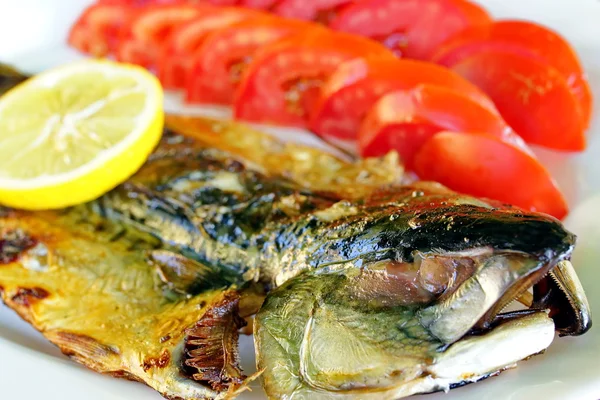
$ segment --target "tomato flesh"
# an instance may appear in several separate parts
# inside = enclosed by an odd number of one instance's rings
[[[355,2],[355,0],[315,0],[311,1],[299,0],[283,0],[274,8],[274,12],[279,15],[284,17],[315,21],[327,24],[345,7]]]
[[[436,52],[432,58],[434,62],[450,67],[474,54],[489,51],[508,52],[546,62],[561,73],[565,78],[571,90],[579,102],[583,121],[587,128],[591,118],[593,101],[590,87],[587,81],[585,73],[575,52],[568,42],[557,33],[543,26],[527,21],[504,20],[496,22],[484,28],[474,29],[462,32],[444,43]]]
[[[132,11],[129,7],[115,4],[96,4],[87,8],[70,30],[68,41],[70,45],[84,53],[97,57],[102,57],[106,56],[116,49],[121,31],[127,22]]]
[[[549,173],[537,159],[530,154],[524,152],[492,135],[480,133],[441,132],[426,141],[415,157],[415,171],[421,179],[437,181],[456,191],[479,197],[491,198],[515,205],[528,210],[546,213],[560,219],[567,215],[568,209],[565,199]]]
[[[454,65],[452,69],[478,86],[491,97],[503,117],[526,142],[558,150],[573,151],[582,151],[585,147],[585,135],[578,102],[572,93],[565,79],[558,71],[544,63],[531,58],[503,52],[485,52],[473,55]]]
[[[165,5],[153,5],[142,8],[136,11],[128,24],[127,31],[123,33],[117,51],[116,56],[119,61],[137,64],[150,69],[155,67],[160,55],[160,47],[167,41],[177,26],[190,20],[204,12],[208,6],[200,6],[189,4],[169,4]]]
[[[266,47],[256,54],[254,60],[245,71],[234,100],[234,115],[238,118],[251,121],[279,124],[306,128],[308,124],[308,117],[323,82],[342,62],[358,58],[385,57],[393,60],[395,55],[378,43],[353,35],[316,29],[278,41]]]
[[[447,69],[434,64],[420,61],[399,59],[391,60],[369,60],[357,59],[341,65],[331,76],[323,86],[319,98],[315,104],[310,123],[310,129],[327,140],[333,139],[339,144],[338,140],[349,141],[348,146],[343,146],[351,148],[357,137],[361,122],[369,109],[381,96],[392,91],[412,89],[421,84],[429,84],[445,87],[456,90],[491,110],[496,110],[493,102],[478,88],[457,74]]]
[[[194,56],[199,50],[209,34],[217,30],[247,19],[260,17],[265,15],[258,11],[236,7],[213,8],[203,13],[187,23],[177,28],[170,39],[163,48],[160,62],[158,75],[164,87],[170,89],[186,87],[193,68]]]
[[[192,71],[188,78],[186,89],[186,101],[193,103],[203,103],[232,104],[234,93],[243,72],[258,49],[283,38],[299,33],[308,29],[316,29],[317,25],[302,21],[288,20],[270,17],[251,19],[216,31],[209,35],[198,51],[194,54]]]
[[[360,153],[364,157],[384,155],[392,149],[396,150],[407,167],[412,170],[414,155],[426,141],[435,134],[442,131],[475,132],[483,132],[491,134],[528,151],[522,139],[518,137],[499,115],[460,93],[451,89],[428,85],[423,85],[411,90],[394,91],[380,98],[373,106],[362,123],[358,138]]]
[[[392,48],[396,53],[409,58],[422,59],[427,59],[438,46],[454,34],[471,26],[491,24],[491,19],[484,10],[477,6],[464,0],[372,0],[360,2],[343,9],[330,25],[333,29],[361,35],[378,40]],[[478,12],[473,11],[478,8]]]

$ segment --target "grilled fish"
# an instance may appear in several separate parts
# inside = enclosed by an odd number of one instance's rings
[[[233,396],[243,389],[245,378],[239,369],[235,344],[243,318],[259,308],[261,289],[271,291],[257,316],[254,328],[258,361],[267,395],[272,398],[394,398],[446,388],[494,374],[549,346],[554,330],[570,336],[584,333],[591,325],[589,307],[569,260],[576,238],[551,217],[457,194],[433,182],[401,185],[396,155],[352,164],[314,149],[280,143],[262,134],[227,123],[170,116],[166,121],[170,130],[148,162],[132,179],[92,203],[61,211],[31,213],[5,209],[0,220],[0,285],[3,300],[71,357],[97,371],[144,382],[169,398],[197,399]],[[527,344],[509,357],[497,351],[478,370],[463,366],[486,352],[484,345],[494,339]],[[533,286],[533,299],[527,311],[501,313],[509,302],[524,295]],[[530,339],[541,334],[539,343]]]
[[[232,394],[242,385],[243,377],[237,363],[236,335],[243,322],[236,314],[244,316],[255,312],[262,299],[260,291],[247,288],[256,273],[244,274],[245,267],[236,257],[250,258],[248,239],[259,219],[268,214],[265,209],[281,198],[281,207],[296,213],[294,199],[314,196],[315,201],[331,203],[331,199],[311,193],[337,183],[357,182],[346,191],[348,196],[397,181],[400,176],[395,157],[350,164],[310,148],[291,145],[285,146],[267,136],[231,125],[208,121],[194,121],[204,126],[205,142],[168,134],[145,167],[130,181],[95,202],[61,211],[31,212],[3,209],[0,215],[0,294],[4,301],[69,356],[96,371],[146,383],[168,398],[198,399],[219,397],[219,392]],[[157,193],[145,211],[150,213],[139,222],[124,221],[108,208],[120,196],[129,205],[153,191]],[[247,139],[238,156],[217,149],[217,141],[241,135]],[[195,197],[196,219],[188,224],[184,191]],[[201,229],[206,241],[186,249],[182,241],[197,234]],[[243,285],[245,290],[236,296],[223,290]],[[177,198],[167,195],[170,188],[181,191]]]

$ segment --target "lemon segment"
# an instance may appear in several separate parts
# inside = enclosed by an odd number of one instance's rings
[[[0,98],[0,204],[30,210],[62,208],[95,199],[124,181],[136,172],[145,161],[160,139],[164,121],[162,89],[157,79],[143,68],[106,61],[87,60],[60,67],[41,74],[15,87]]]

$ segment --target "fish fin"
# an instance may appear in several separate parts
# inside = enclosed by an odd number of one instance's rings
[[[247,377],[241,371],[238,344],[239,335],[238,330],[246,324],[245,320],[239,316],[239,310],[240,294],[235,291],[227,291],[210,305],[206,312],[194,326],[186,330],[184,353],[184,370],[195,380],[202,383],[207,383],[215,390],[222,392],[241,386]]]

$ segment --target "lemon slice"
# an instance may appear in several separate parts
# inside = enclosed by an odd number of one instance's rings
[[[25,209],[47,209],[60,208],[85,202],[97,198],[124,181],[140,168],[160,139],[164,120],[162,88],[156,78],[144,69],[135,66],[105,61],[89,60],[66,65],[41,74],[17,86],[0,98],[0,204]]]

